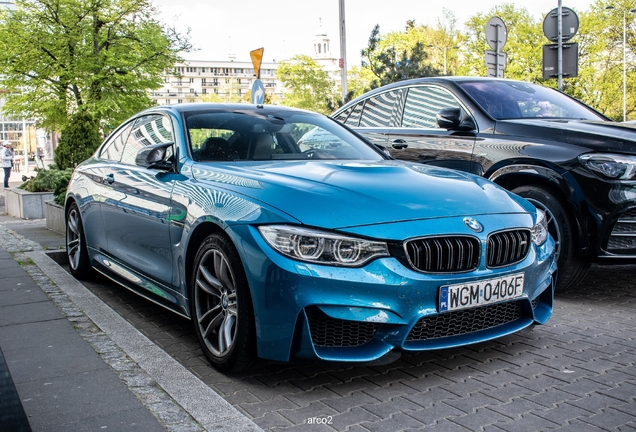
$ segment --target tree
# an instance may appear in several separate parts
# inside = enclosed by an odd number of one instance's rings
[[[373,29],[369,38],[367,47],[361,51],[362,59],[362,66],[371,70],[377,79],[371,83],[372,88],[411,78],[441,75],[441,72],[430,64],[425,43],[418,39],[417,33],[422,30],[414,26],[414,21],[407,21],[406,33],[394,32],[382,37],[380,35],[380,28],[377,24]]]
[[[634,6],[631,2],[621,2],[611,3],[601,0],[597,0],[591,7],[589,11],[579,14],[580,21],[579,32],[576,37],[579,43],[579,78],[565,81],[564,91],[592,106],[607,116],[618,121],[623,120],[623,11],[626,11],[626,42],[625,49],[626,71],[626,118],[635,118],[636,100],[633,95],[636,90],[636,77],[633,73],[635,57],[634,52],[636,48],[634,15],[628,11]],[[616,7],[608,10],[609,5]]]
[[[62,130],[54,158],[55,163],[59,169],[63,170],[74,167],[92,155],[102,141],[99,124],[90,112],[84,109],[81,109],[72,116],[71,120]]]
[[[181,35],[171,28],[164,27],[153,18],[154,8],[149,0],[15,0],[16,10],[4,9],[0,13],[0,85],[8,91],[4,113],[40,119],[42,126],[60,131],[65,128],[74,113],[83,110],[101,124],[116,125],[134,113],[153,104],[147,90],[161,87],[163,72],[180,60],[177,52],[190,50],[189,35]]]
[[[277,69],[276,74],[283,84],[283,89],[284,98],[282,102],[285,105],[320,112],[328,115],[331,111],[329,107],[335,97],[335,83],[321,67],[311,57],[304,55],[295,55],[287,62],[282,62]]]

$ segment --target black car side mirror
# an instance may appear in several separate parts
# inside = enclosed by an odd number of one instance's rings
[[[475,124],[471,117],[464,112],[461,108],[444,108],[438,112],[436,116],[436,121],[439,127],[443,129],[461,131],[472,131],[476,129]]]
[[[170,160],[166,160],[167,149],[174,145],[173,141],[166,143],[162,143],[146,146],[138,151],[135,161],[137,165],[148,168],[168,171],[173,168],[173,164]]]

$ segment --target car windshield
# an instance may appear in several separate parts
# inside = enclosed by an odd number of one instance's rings
[[[553,89],[528,83],[505,81],[494,81],[471,81],[459,83],[460,87],[474,99],[489,115],[498,120],[528,118],[551,118],[597,120],[608,120],[591,109],[571,98]]]
[[[224,111],[204,111],[185,113],[185,121],[193,159],[197,161],[230,161],[325,159],[380,160],[385,158],[380,151],[374,148],[331,119],[315,114],[282,110],[267,110],[261,111],[247,110]]]

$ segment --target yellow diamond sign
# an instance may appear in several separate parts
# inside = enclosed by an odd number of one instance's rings
[[[260,78],[260,70],[263,56],[264,48],[260,48],[249,52],[254,68],[256,78]]]

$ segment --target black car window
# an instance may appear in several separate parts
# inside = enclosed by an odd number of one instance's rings
[[[452,94],[445,89],[435,86],[417,86],[408,88],[402,121],[402,127],[414,127],[437,128],[436,116],[439,111],[444,108],[461,108],[459,103]]]
[[[498,120],[520,118],[543,118],[547,117],[572,119],[607,120],[592,109],[570,97],[554,89],[534,84],[514,81],[496,80],[487,81],[469,81],[459,83],[460,87],[470,95],[489,115]]]
[[[364,105],[364,101],[360,103],[356,104],[347,119],[345,123],[347,126],[352,127],[358,127],[360,123],[360,121],[362,110]]]
[[[401,96],[403,89],[401,89],[385,92],[370,98],[365,101],[360,123],[360,127],[388,127],[396,125],[399,117],[400,104],[402,100]]]
[[[148,145],[171,142],[174,142],[171,123],[168,117],[156,114],[141,117],[136,120],[129,135],[125,145],[121,161],[123,163],[135,165],[136,153],[142,148]],[[171,157],[173,149],[170,148],[166,157]]]
[[[133,122],[131,122],[123,128],[121,128],[108,138],[101,149],[98,156],[99,158],[114,161],[120,161],[125,143],[132,127]]]
[[[336,120],[344,124],[349,116],[353,110],[354,107],[349,107],[349,108],[343,111],[333,118]]]

